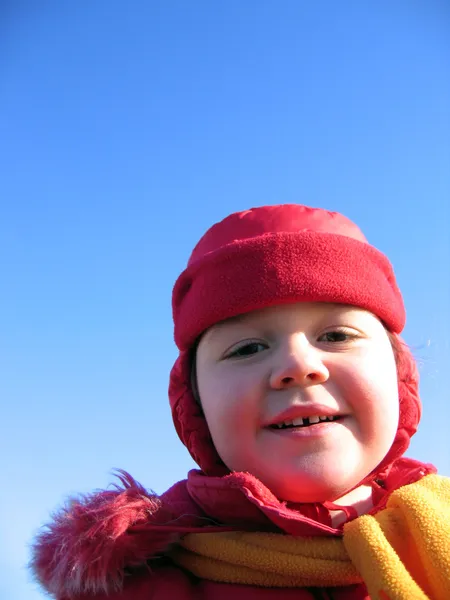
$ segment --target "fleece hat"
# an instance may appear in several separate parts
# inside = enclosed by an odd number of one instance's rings
[[[397,286],[392,266],[386,256],[369,244],[360,229],[346,217],[334,212],[298,205],[281,205],[260,207],[230,215],[210,228],[196,245],[185,269],[175,283],[172,300],[175,341],[180,351],[170,376],[169,396],[174,422],[178,435],[202,470],[208,475],[217,476],[229,472],[215,450],[204,416],[191,388],[192,349],[203,332],[213,325],[233,316],[276,305],[299,302],[331,302],[356,306],[374,313],[392,334],[399,334],[405,325],[405,311],[401,294]],[[401,350],[397,360],[400,402],[400,423],[393,446],[377,470],[378,474],[404,453],[420,419],[421,408],[418,393],[418,378],[414,360],[405,346],[399,341]]]

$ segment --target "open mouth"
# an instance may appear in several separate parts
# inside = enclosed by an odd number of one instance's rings
[[[309,427],[320,423],[336,421],[340,420],[342,418],[337,415],[335,416],[314,416],[302,418],[298,418],[292,421],[287,421],[280,423],[268,426],[273,429],[279,429],[300,428]]]

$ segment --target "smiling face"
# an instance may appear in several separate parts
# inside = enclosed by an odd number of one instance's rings
[[[396,366],[391,344],[383,325],[373,314],[359,308],[323,303],[299,303],[272,307],[230,319],[211,328],[203,335],[197,350],[196,362],[198,390],[206,419],[216,448],[223,461],[231,471],[246,471],[257,477],[280,499],[295,502],[319,502],[338,499],[364,479],[383,460],[394,440],[399,422],[399,408]]]

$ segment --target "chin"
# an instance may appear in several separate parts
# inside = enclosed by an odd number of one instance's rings
[[[318,488],[316,489],[310,489],[306,494],[304,490],[291,490],[281,493],[280,495],[276,494],[282,500],[294,503],[316,503],[333,502],[345,494],[347,490],[338,490],[335,488]]]
[[[295,481],[295,485],[286,485],[278,480],[277,482],[262,482],[281,500],[296,503],[321,503],[329,501],[331,502],[340,498],[357,485],[359,480],[335,477],[331,479],[319,479],[312,477],[307,477],[303,474],[297,474],[286,477],[286,481],[292,482]],[[340,481],[340,485],[336,486],[336,480]]]

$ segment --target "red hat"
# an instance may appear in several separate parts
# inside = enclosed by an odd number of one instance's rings
[[[358,227],[341,214],[299,205],[281,205],[256,208],[231,215],[209,229],[194,248],[186,269],[179,277],[174,287],[172,301],[176,344],[181,352],[170,375],[169,397],[175,426],[179,436],[205,474],[216,476],[229,472],[216,452],[205,418],[191,390],[191,350],[201,334],[213,325],[230,317],[278,304],[313,301],[340,303],[361,307],[378,316],[390,332],[399,335],[405,324],[405,310],[390,262],[385,255],[369,244]],[[404,453],[420,419],[421,407],[418,395],[418,378],[414,360],[405,346],[401,345],[402,350],[397,360],[400,401],[400,423],[393,446],[377,470],[377,474]]]

